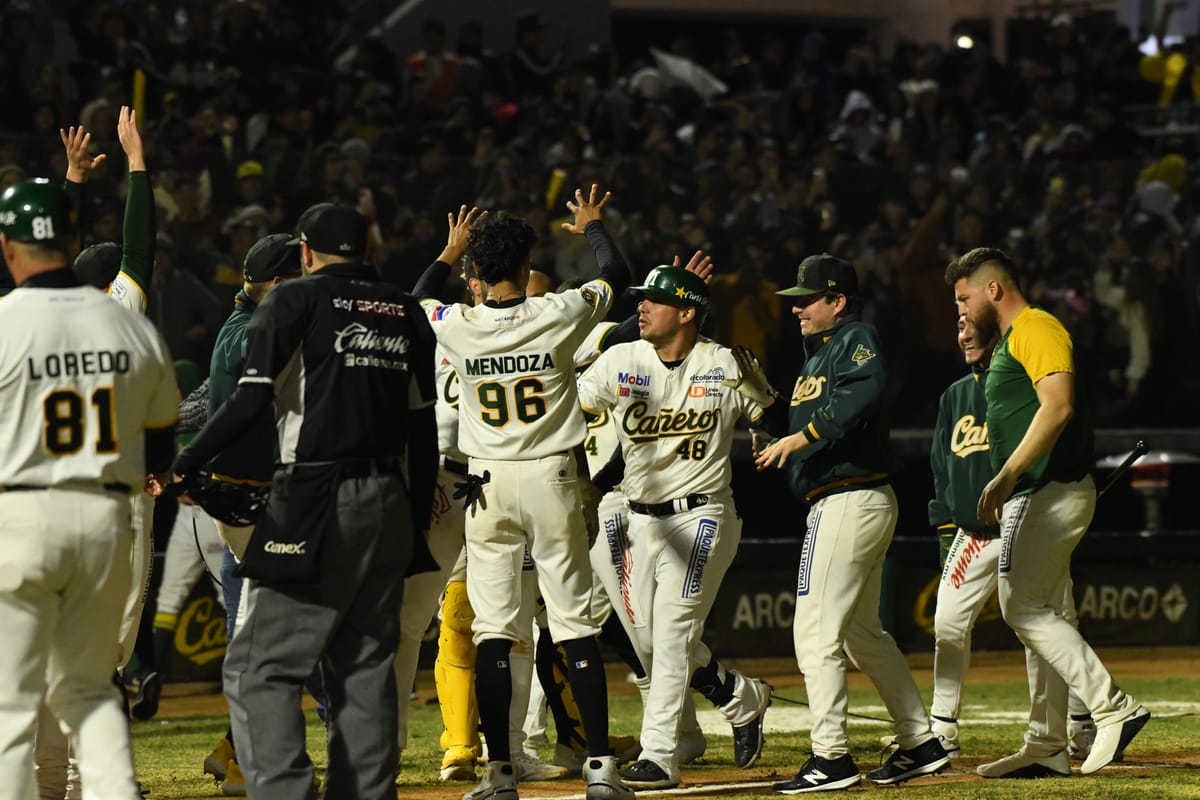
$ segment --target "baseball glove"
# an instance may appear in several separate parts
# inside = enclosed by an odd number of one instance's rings
[[[188,497],[214,519],[230,526],[241,527],[255,525],[266,506],[271,490],[270,486],[260,486],[214,479],[209,472],[201,471],[194,476],[189,476],[178,482],[168,484],[163,495],[177,498],[183,496]]]

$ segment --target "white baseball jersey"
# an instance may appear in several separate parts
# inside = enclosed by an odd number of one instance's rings
[[[435,378],[438,391],[435,406],[438,435],[439,452],[445,457],[460,462],[466,462],[466,457],[458,447],[459,383],[457,375],[443,347],[439,344],[435,351]],[[432,319],[437,319],[440,309],[447,307],[436,299],[426,298],[419,301],[422,308]]]
[[[105,294],[89,286],[66,289],[17,288],[0,305],[0,392],[5,397],[0,407],[0,441],[5,442],[6,458],[0,466],[0,485],[52,486],[73,483],[123,483],[140,490],[145,477],[144,431],[173,425],[177,419],[178,394],[172,364],[164,341],[148,320],[111,302]]]
[[[739,372],[732,351],[702,336],[687,357],[672,370],[663,364],[651,344],[643,340],[615,345],[601,355],[578,380],[579,403],[587,412],[599,416],[609,411],[614,418],[626,465],[622,486],[631,500],[651,504],[681,498],[693,493],[715,494],[728,491],[731,479],[730,454],[733,428],[740,415],[757,422],[764,409],[720,381]]]
[[[587,429],[579,411],[574,376],[574,355],[589,333],[606,315],[612,303],[612,289],[605,281],[594,280],[579,289],[532,298],[508,307],[455,305],[442,307],[430,315],[434,332],[458,375],[460,387],[459,448],[468,456],[507,460],[532,460],[568,450],[583,441]]]
[[[584,446],[590,474],[594,476],[604,467],[620,443],[615,428],[611,423],[612,416],[606,411],[599,416],[586,420],[587,435],[584,441]],[[585,368],[595,361],[602,351],[601,346],[604,339],[611,331],[617,327],[617,323],[603,322],[595,327],[578,349],[575,355],[575,362],[577,369]]]

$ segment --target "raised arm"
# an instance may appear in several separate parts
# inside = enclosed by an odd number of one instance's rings
[[[143,142],[137,124],[135,111],[127,106],[121,106],[117,127],[118,138],[127,157],[129,172],[123,228],[122,255],[121,271],[134,281],[144,293],[150,285],[156,249],[156,214],[153,193],[145,163]]]

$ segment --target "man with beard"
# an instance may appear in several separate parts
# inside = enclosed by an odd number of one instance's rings
[[[979,497],[977,512],[982,522],[1000,525],[999,596],[1002,614],[1026,647],[1031,696],[1030,725],[1023,747],[1012,755],[977,768],[984,777],[1024,777],[1030,772],[1069,774],[1065,723],[1068,686],[1083,699],[1096,721],[1096,738],[1080,772],[1090,775],[1117,759],[1148,720],[1150,712],[1116,686],[1100,659],[1065,616],[1064,601],[1071,555],[1092,520],[1097,493],[1090,472],[1093,461],[1093,429],[1086,402],[1076,394],[1085,383],[1077,379],[1071,338],[1060,322],[1047,312],[1031,307],[1019,288],[1011,259],[999,249],[977,248],[952,261],[945,272],[946,284],[953,287],[959,313],[978,328],[1001,330],[985,383],[992,467],[997,472]]]

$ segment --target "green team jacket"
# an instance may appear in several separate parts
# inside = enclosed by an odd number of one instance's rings
[[[208,417],[210,420],[232,394],[241,375],[247,347],[247,327],[257,306],[243,291],[239,291],[234,300],[234,309],[218,333],[210,362],[210,380]],[[216,477],[234,481],[265,485],[271,483],[277,447],[276,429],[272,415],[264,415],[241,439],[213,459],[208,465],[209,471]]]
[[[123,222],[121,272],[127,275],[139,288],[145,296],[151,280],[156,250],[156,212],[152,188],[147,171],[143,170],[128,173],[128,184]],[[63,188],[77,212],[77,224],[82,231],[85,224],[84,213],[84,184],[64,180]]]
[[[928,504],[929,523],[936,528],[951,530],[958,528],[992,537],[999,536],[999,526],[985,524],[977,515],[978,501],[983,489],[995,475],[990,462],[984,371],[976,370],[949,386],[940,398],[938,415],[932,440],[930,457],[934,487],[934,497]]]
[[[846,315],[833,329],[805,337],[806,362],[803,373],[798,377],[790,400],[789,431],[794,433],[805,430],[812,444],[791,456],[788,465],[791,487],[796,496],[810,503],[828,494],[884,484],[894,467],[887,423],[883,416],[882,401],[887,375],[875,328],[859,319],[857,315]]]

